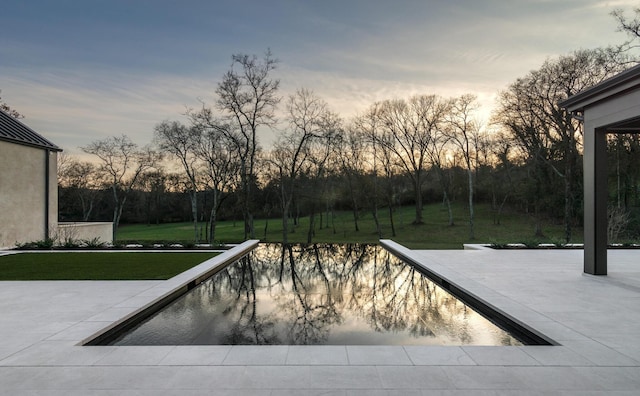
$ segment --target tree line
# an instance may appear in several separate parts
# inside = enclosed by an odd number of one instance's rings
[[[217,221],[232,218],[243,222],[245,238],[255,238],[254,218],[281,216],[284,243],[302,215],[310,217],[307,240],[313,241],[316,219],[337,209],[352,211],[354,231],[359,231],[358,219],[366,212],[372,215],[381,238],[380,216],[386,216],[395,235],[393,214],[398,205],[415,205],[414,225],[423,224],[422,207],[425,202],[442,202],[448,209],[450,226],[455,224],[451,203],[455,200],[466,201],[469,238],[474,239],[475,202],[491,202],[497,223],[506,204],[536,218],[534,234],[541,235],[543,218],[563,219],[566,243],[572,240],[574,226],[582,221],[582,124],[558,106],[558,102],[606,79],[639,62],[632,52],[639,37],[637,26],[640,9],[633,20],[621,12],[613,13],[621,28],[631,39],[620,46],[577,51],[548,60],[501,91],[490,120],[480,120],[477,96],[470,93],[454,97],[427,94],[372,103],[364,112],[348,119],[331,109],[328,103],[310,89],[302,88],[284,98],[279,94],[280,81],[273,76],[278,62],[268,50],[263,57],[241,54],[232,55],[232,65],[216,86],[216,102],[186,111],[187,123],[165,120],[155,125],[153,141],[140,148],[125,135],[98,140],[80,149],[95,156],[97,162],[84,162],[65,156],[60,165],[60,211],[66,220],[89,220],[109,215],[114,223],[114,240],[120,220],[158,222],[190,219],[193,223],[195,241],[214,241]],[[609,139],[612,213],[624,222],[632,221],[631,210],[640,206],[638,135],[615,135]],[[278,138],[269,150],[261,146],[262,134],[274,130]],[[208,224],[204,237],[198,223],[204,220]]]

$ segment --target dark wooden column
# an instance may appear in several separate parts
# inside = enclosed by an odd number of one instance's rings
[[[587,122],[584,131],[584,272],[593,275],[607,275],[607,221],[608,181],[606,132],[605,128],[595,128]]]

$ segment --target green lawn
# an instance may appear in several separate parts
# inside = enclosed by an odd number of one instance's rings
[[[423,216],[424,224],[416,226],[412,224],[415,211],[413,207],[404,207],[397,210],[394,215],[397,235],[392,236],[387,209],[380,209],[379,214],[384,239],[392,239],[410,248],[437,249],[462,249],[464,243],[510,243],[531,242],[535,240],[542,242],[560,242],[563,238],[563,228],[561,224],[545,223],[543,229],[546,238],[534,238],[534,220],[528,215],[512,213],[503,214],[499,225],[494,224],[492,212],[489,205],[476,205],[475,240],[469,239],[468,215],[467,208],[462,205],[454,206],[455,227],[447,226],[447,210],[442,204],[425,205]],[[319,215],[316,219],[316,231],[312,242],[341,243],[378,243],[378,238],[371,212],[361,212],[359,222],[360,230],[356,233],[351,212],[337,212],[334,218],[329,220],[328,228],[325,214],[321,227]],[[118,229],[118,240],[146,242],[159,241],[193,241],[193,223],[176,223],[156,225],[124,225]],[[282,227],[280,218],[255,220],[256,237],[265,242],[282,242]],[[240,220],[219,222],[216,231],[216,243],[235,243],[243,241],[243,224]],[[300,223],[289,236],[289,241],[293,243],[303,243],[307,241],[308,217],[300,218]],[[575,229],[573,243],[582,243],[582,229]],[[203,237],[205,224],[202,224]]]
[[[166,280],[216,255],[216,253],[180,253],[176,252],[160,253],[124,252],[48,252],[46,253],[23,253],[11,255],[0,256],[0,280],[4,281],[9,280]]]

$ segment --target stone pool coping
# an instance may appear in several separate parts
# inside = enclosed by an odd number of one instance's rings
[[[526,322],[540,322],[541,315],[521,304],[517,304],[512,300],[504,298],[494,291],[435,261],[424,257],[416,257],[413,251],[391,240],[380,240],[381,246],[403,259],[423,269],[427,276],[441,287],[460,298],[477,311],[482,311],[481,305],[496,315],[487,314],[497,320],[503,319],[512,322],[514,328],[522,328],[525,333],[531,333],[532,343],[542,345],[560,345],[556,341]],[[508,314],[513,311],[516,315]]]
[[[560,346],[491,347],[473,346],[199,346],[78,346],[78,342],[146,302],[166,281],[58,281],[0,282],[0,394],[53,395],[197,395],[213,392],[224,395],[276,395],[321,394],[343,395],[432,394],[455,395],[465,394],[636,395],[640,385],[640,288],[640,251],[614,250],[609,252],[609,276],[601,277],[582,274],[582,250],[552,251],[443,251],[409,250],[411,256],[431,268],[439,267],[467,289],[484,296],[492,303],[510,305],[508,313],[526,322],[559,342]]]

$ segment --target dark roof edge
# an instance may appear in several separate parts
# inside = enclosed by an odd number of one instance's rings
[[[62,152],[64,150],[53,143],[26,125],[19,120],[0,110],[0,141],[4,141],[16,144],[58,152]]]
[[[620,92],[633,86],[634,85],[629,83],[636,79],[640,79],[640,63],[592,87],[578,93],[558,103],[560,107],[566,109],[571,112],[579,110],[604,98]],[[640,81],[636,85],[640,86]]]
[[[62,152],[64,150],[63,149],[56,145],[52,143],[49,145],[37,144],[24,141],[20,140],[13,139],[0,136],[0,141],[3,141],[24,146],[32,147],[50,151],[58,152]]]

